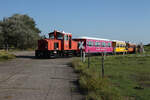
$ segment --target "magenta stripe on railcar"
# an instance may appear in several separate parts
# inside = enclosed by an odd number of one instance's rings
[[[92,53],[105,52],[112,53],[113,52],[112,41],[101,40],[87,39],[86,38],[85,52],[88,53],[88,52]]]

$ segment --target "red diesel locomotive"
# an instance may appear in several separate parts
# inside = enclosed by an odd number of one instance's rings
[[[58,56],[72,55],[72,54],[76,53],[78,43],[76,41],[72,40],[72,34],[70,33],[60,32],[55,30],[54,32],[49,33],[49,39],[46,39],[38,40],[38,48],[35,52],[35,56],[38,57],[46,57],[48,58]]]

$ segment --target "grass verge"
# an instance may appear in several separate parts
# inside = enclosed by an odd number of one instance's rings
[[[90,59],[90,68],[87,68],[88,64],[87,59],[86,62],[82,63],[79,58],[74,58],[72,62],[72,66],[73,66],[76,72],[80,74],[79,85],[80,83],[80,89],[85,92],[87,100],[149,100],[150,96],[150,57],[149,53],[147,54],[133,54],[127,55],[121,56],[123,55],[111,56],[107,56],[105,59],[104,65],[105,71],[105,76],[102,80],[101,75],[101,58],[100,56],[92,57]],[[148,52],[149,51],[148,46],[145,50]]]

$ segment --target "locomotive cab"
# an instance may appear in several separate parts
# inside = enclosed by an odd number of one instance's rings
[[[67,55],[71,54],[75,52],[76,49],[77,51],[77,42],[73,41],[72,38],[72,34],[70,33],[60,32],[55,30],[54,32],[49,33],[49,37],[50,38],[46,39],[39,40],[38,45],[38,50],[36,50],[36,55],[37,57],[42,56],[44,56],[44,58],[46,54],[46,57],[57,56],[59,56]],[[42,42],[42,41],[46,41],[47,42]]]

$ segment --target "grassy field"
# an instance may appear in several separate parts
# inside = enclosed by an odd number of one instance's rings
[[[4,61],[15,58],[15,56],[4,51],[0,51],[0,61]]]
[[[87,59],[86,62],[82,63],[79,58],[75,58],[72,63],[72,66],[76,69],[74,70],[80,74],[79,85],[80,83],[80,89],[85,92],[87,100],[150,100],[150,52],[150,47],[146,47],[145,49],[146,53],[144,54],[135,54],[125,55],[109,56],[105,57],[104,67],[105,69],[105,76],[102,80],[101,75],[101,57],[99,56],[95,56],[90,58],[90,68],[87,68]]]

